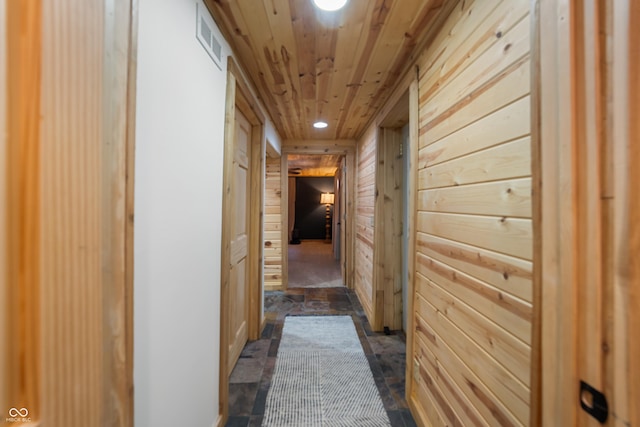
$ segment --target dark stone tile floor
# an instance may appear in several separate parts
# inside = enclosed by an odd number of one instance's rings
[[[320,288],[290,289],[285,292],[265,292],[265,309],[266,325],[259,340],[251,342],[246,345],[230,378],[228,427],[252,427],[261,425],[282,332],[285,316],[290,315],[351,315],[392,426],[397,427],[412,427],[416,425],[404,398],[405,386],[405,334],[401,331],[392,331],[388,334],[372,332],[355,292],[341,286],[340,288]]]

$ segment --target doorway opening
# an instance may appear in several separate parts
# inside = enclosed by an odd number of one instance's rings
[[[341,214],[344,200],[342,187],[345,156],[337,154],[319,154],[315,155],[289,154],[287,158],[287,191],[288,243],[287,248],[288,288],[320,288],[345,286],[341,267]]]
[[[379,330],[385,329],[396,330],[408,330],[408,318],[411,290],[410,275],[413,250],[411,235],[412,229],[410,214],[412,206],[410,164],[412,146],[416,142],[411,140],[410,109],[410,93],[408,89],[400,98],[381,123],[379,129],[377,151],[375,218],[375,241],[374,264],[375,268],[374,277],[376,292],[383,300],[375,302],[374,329]]]

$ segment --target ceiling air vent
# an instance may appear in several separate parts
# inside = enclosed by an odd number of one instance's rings
[[[219,69],[222,70],[221,64],[222,58],[222,46],[214,34],[213,27],[214,29],[214,24],[208,11],[202,4],[196,2],[197,16],[197,29],[196,34],[197,38]]]

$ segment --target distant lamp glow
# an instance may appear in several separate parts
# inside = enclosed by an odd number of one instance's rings
[[[334,194],[332,193],[324,193],[322,194],[321,195],[321,199],[320,203],[322,204],[329,205],[334,204]]]
[[[340,9],[345,6],[348,0],[313,0],[314,4],[319,8],[326,11],[335,11]]]
[[[328,125],[327,123],[322,121],[318,121],[313,124],[313,127],[317,129],[323,129],[327,127]]]
[[[325,226],[325,243],[331,243],[331,218],[330,205],[334,204],[334,193],[322,193],[320,203],[326,205],[325,217],[326,221]]]

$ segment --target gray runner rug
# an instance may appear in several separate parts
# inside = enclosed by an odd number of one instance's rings
[[[263,426],[276,427],[313,427],[317,426],[364,427],[391,426],[378,391],[366,357],[361,346],[351,316],[287,316],[285,320],[271,385],[267,397]]]

